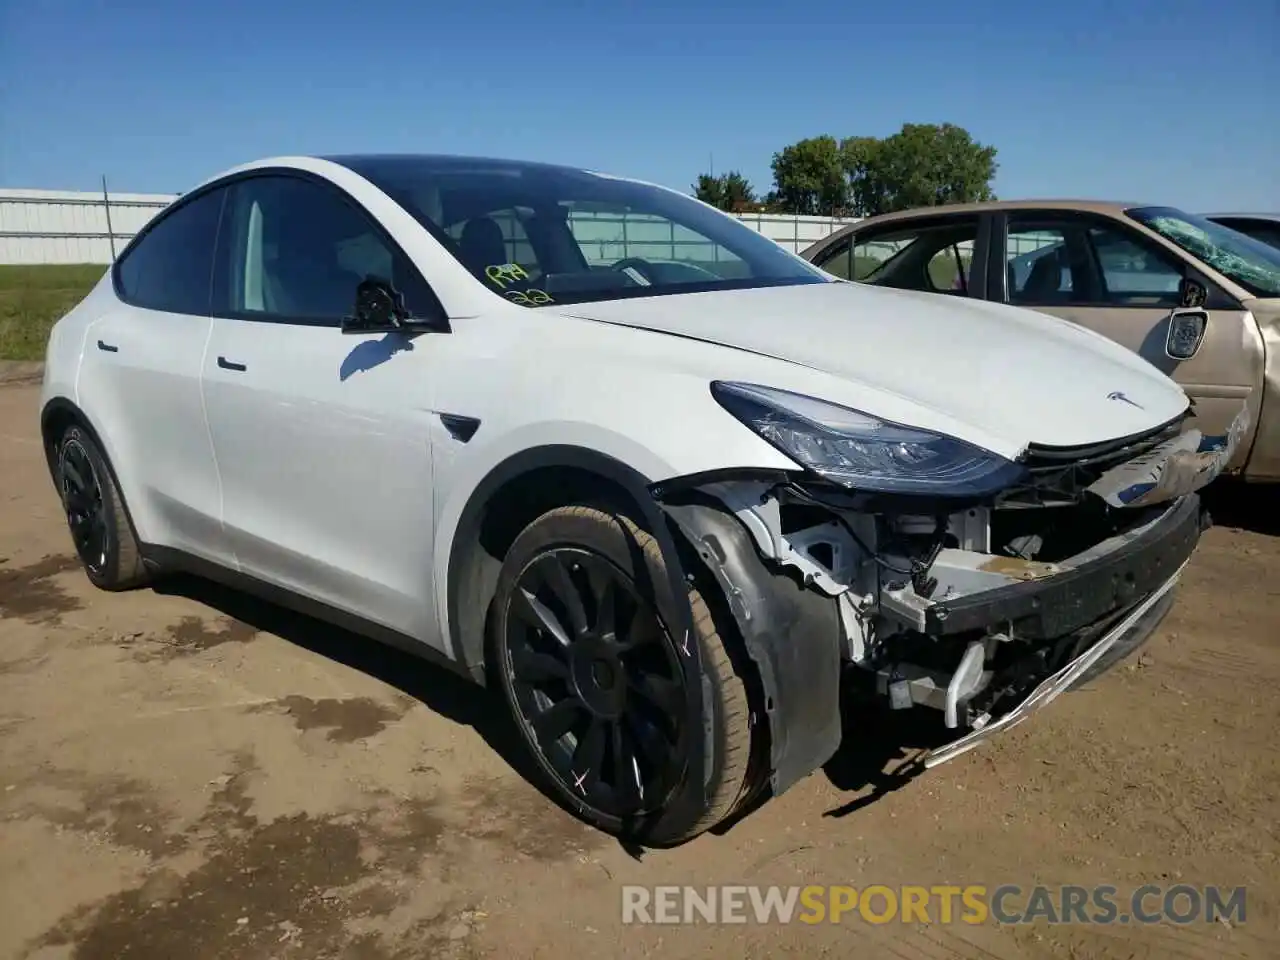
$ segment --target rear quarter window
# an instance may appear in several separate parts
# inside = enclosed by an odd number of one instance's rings
[[[216,189],[162,212],[157,219],[122,256],[115,268],[116,290],[125,302],[143,308],[182,314],[208,315],[210,306],[210,286],[215,242],[225,194],[225,189]]]

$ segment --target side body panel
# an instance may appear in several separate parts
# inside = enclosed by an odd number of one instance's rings
[[[140,309],[117,303],[107,308],[87,327],[75,396],[105,444],[140,537],[146,542],[181,550],[215,561],[226,560],[221,528],[221,502],[218,473],[207,429],[200,389],[200,374],[210,326],[209,318]]]
[[[400,338],[345,336],[337,328],[216,318],[204,371],[204,400],[223,478],[225,532],[241,572],[439,647],[440,643],[433,603],[431,549],[433,540],[430,383],[419,354],[425,344]]]
[[[87,328],[105,311],[118,305],[111,287],[109,273],[102,278],[79,304],[54,324],[45,349],[45,363],[41,385],[41,411],[53,400],[59,398],[78,405],[76,386]]]
[[[1263,379],[1256,429],[1245,475],[1248,480],[1280,482],[1280,299],[1250,300],[1245,305],[1255,318],[1260,332],[1265,360]]]
[[[474,435],[463,441],[435,427],[434,478],[436,544],[434,555],[436,605],[448,637],[449,564],[460,522],[475,489],[501,464],[529,449],[554,446],[582,448],[620,463],[649,483],[685,474],[729,468],[795,470],[797,465],[725,412],[710,395],[709,381],[718,375],[820,391],[834,379],[805,368],[701,342],[615,327],[514,306],[490,316],[455,322],[452,334],[420,337],[415,350],[435,388],[433,405],[439,414],[462,416],[480,421]]]

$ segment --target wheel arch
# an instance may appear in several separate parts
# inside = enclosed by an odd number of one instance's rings
[[[104,455],[109,470],[118,490],[120,485],[109,448],[92,421],[74,401],[64,396],[54,396],[45,403],[40,413],[40,423],[42,442],[51,477],[56,481],[56,443],[69,426],[76,425],[85,430]]]
[[[741,644],[755,672],[761,696],[761,724],[767,736],[769,786],[776,797],[832,758],[842,739],[840,695],[842,633],[837,600],[807,586],[796,576],[767,567],[745,525],[722,503],[694,488],[663,494],[661,506],[696,554],[689,567],[699,563],[712,580],[739,635],[734,639]]]
[[[530,521],[553,507],[593,499],[637,509],[638,519],[658,541],[666,562],[675,609],[689,621],[677,625],[681,631],[692,626],[692,610],[686,596],[689,577],[698,584],[714,614],[731,632],[722,637],[748,682],[748,695],[759,712],[763,773],[748,776],[776,796],[830,759],[842,737],[839,701],[841,631],[837,603],[765,567],[744,527],[723,505],[680,484],[654,483],[631,465],[601,452],[582,447],[551,445],[524,450],[497,464],[473,490],[460,515],[449,554],[446,596],[449,642],[472,676],[484,683],[485,641],[489,610],[507,548]]]
[[[549,509],[575,502],[595,500],[636,509],[643,524],[660,543],[670,574],[669,587],[676,598],[682,597],[684,573],[676,541],[660,508],[649,492],[651,481],[634,467],[608,454],[576,445],[547,445],[521,450],[495,465],[471,491],[454,529],[447,563],[445,596],[448,640],[455,655],[475,678],[484,682],[485,633],[490,605],[506,550],[528,523]],[[692,625],[692,613],[686,600],[674,605],[688,621],[679,625],[681,630]]]
[[[129,497],[117,471],[112,449],[88,415],[70,398],[58,395],[47,400],[41,410],[40,417],[41,437],[48,469],[57,494],[62,498],[57,475],[56,450],[57,441],[70,426],[77,426],[84,430],[100,452],[124,512],[124,518],[136,543],[144,543],[129,505]]]

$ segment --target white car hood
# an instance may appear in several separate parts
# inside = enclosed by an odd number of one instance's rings
[[[951,296],[900,291],[842,282],[625,299],[565,306],[564,312],[577,317],[694,338],[778,358],[838,377],[862,389],[854,392],[869,399],[862,412],[923,427],[951,424],[954,435],[1011,457],[1029,445],[1072,446],[1104,442],[1137,434],[1168,422],[1188,408],[1188,397],[1176,383],[1133,352],[1090,330],[1033,311]],[[826,396],[835,402],[848,402],[846,397]]]

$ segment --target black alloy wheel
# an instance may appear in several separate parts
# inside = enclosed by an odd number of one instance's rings
[[[763,740],[754,737],[746,668],[726,641],[703,591],[682,569],[674,572],[659,540],[630,516],[630,506],[604,501],[554,506],[528,524],[506,550],[488,615],[486,660],[548,795],[574,815],[603,831],[644,846],[669,847],[683,843],[729,818],[760,781]]]
[[[684,772],[687,758],[687,692],[678,650],[651,603],[644,600],[631,577],[607,558],[580,545],[553,546],[539,552],[521,569],[508,595],[503,666],[507,673],[516,714],[542,758],[567,791],[598,814],[622,820],[646,817],[662,808]]]
[[[59,449],[58,466],[58,484],[68,524],[77,553],[89,573],[100,576],[105,574],[111,550],[111,532],[114,525],[104,495],[104,488],[93,459],[79,437],[71,436],[64,441]]]
[[[151,581],[155,571],[147,567],[126,506],[106,457],[94,436],[81,424],[72,424],[65,429],[54,448],[51,465],[55,485],[61,498],[74,546],[89,580],[99,588],[113,591],[128,590]]]

